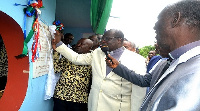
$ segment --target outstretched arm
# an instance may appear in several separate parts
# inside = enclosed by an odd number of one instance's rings
[[[143,87],[149,87],[150,85],[151,80],[152,76],[152,75],[148,73],[144,75],[142,75],[138,74],[133,71],[128,69],[127,67],[122,64],[119,63],[116,59],[109,55],[107,56],[112,60],[106,59],[106,61],[107,65],[112,68],[113,68],[113,72],[129,81],[136,85]]]
[[[90,65],[92,60],[92,55],[91,53],[83,54],[79,54],[75,52],[71,49],[66,46],[61,40],[61,37],[63,37],[57,34],[55,34],[55,39],[52,40],[52,45],[53,49],[60,53],[62,55],[66,58],[73,63],[77,65]]]

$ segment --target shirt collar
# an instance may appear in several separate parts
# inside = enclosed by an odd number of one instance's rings
[[[183,54],[188,51],[197,46],[200,46],[200,40],[198,41],[196,41],[185,45],[180,47],[169,53],[169,56],[173,59],[177,59],[178,58]]]
[[[115,50],[110,52],[110,55],[113,55],[123,53],[123,51],[126,49],[123,47],[121,47]]]

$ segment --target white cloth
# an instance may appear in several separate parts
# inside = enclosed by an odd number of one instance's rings
[[[47,81],[45,87],[45,95],[44,100],[51,99],[49,98],[53,97],[54,91],[56,84],[60,77],[60,74],[55,74],[54,72],[54,68],[52,54],[50,56],[49,71],[47,78]]]
[[[54,38],[55,40],[55,35],[56,31],[54,30],[56,30],[56,26],[55,25],[51,25],[50,27],[49,25],[49,30],[53,40]]]

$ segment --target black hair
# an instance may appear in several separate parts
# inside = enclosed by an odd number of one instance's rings
[[[70,37],[68,36],[73,36],[73,34],[69,33],[67,33],[63,36],[66,38]]]
[[[160,17],[164,15],[166,16],[163,16],[169,18],[174,16],[174,14],[179,13],[181,14],[180,18],[184,18],[186,20],[186,24],[189,26],[198,27],[196,28],[200,29],[200,1],[196,0],[183,0],[171,5],[169,5],[163,9],[164,10],[160,13],[159,17]]]

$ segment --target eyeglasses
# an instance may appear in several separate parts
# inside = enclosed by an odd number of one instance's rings
[[[103,37],[102,36],[101,41],[109,41],[117,37]]]

